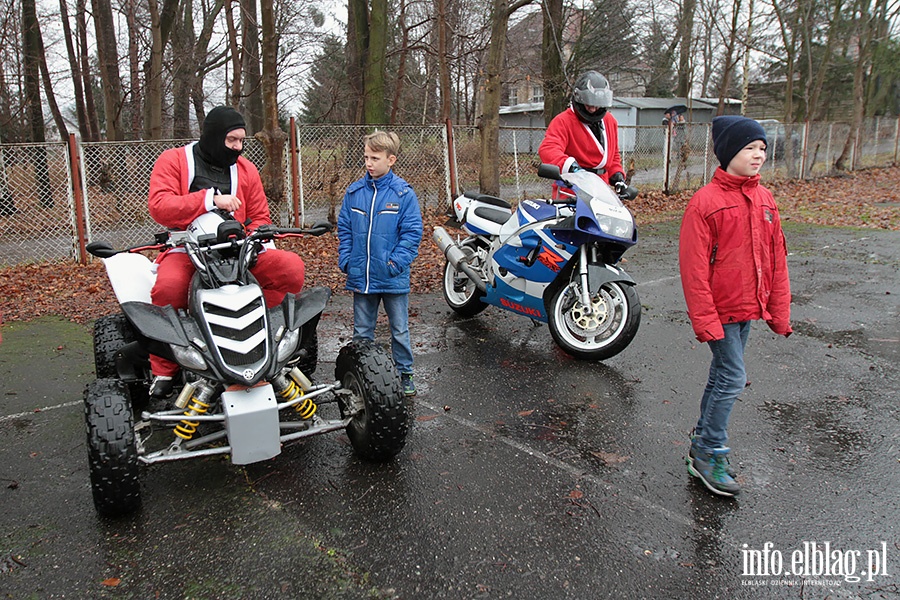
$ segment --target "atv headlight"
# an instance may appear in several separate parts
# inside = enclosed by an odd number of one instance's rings
[[[280,364],[287,361],[291,357],[298,347],[300,339],[300,329],[286,332],[277,347],[276,361]]]
[[[191,370],[202,371],[207,369],[207,364],[201,353],[196,349],[192,347],[181,346],[172,344],[171,347],[176,361],[182,366]]]
[[[612,217],[598,215],[598,224],[603,232],[614,237],[625,239],[631,239],[633,235],[633,223],[629,221]]]

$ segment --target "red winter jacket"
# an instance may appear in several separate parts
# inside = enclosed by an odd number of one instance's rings
[[[150,179],[148,204],[151,217],[162,226],[183,231],[197,217],[214,209],[212,189],[189,193],[189,187],[195,173],[193,143],[186,146],[167,150],[160,155],[154,165]],[[244,157],[239,157],[237,163],[231,167],[232,194],[241,199],[242,205],[233,215],[241,224],[250,219],[249,230],[254,230],[263,224],[271,224],[268,205],[259,173],[254,164]]]
[[[712,181],[694,194],[685,211],[680,230],[679,263],[683,288],[689,316],[697,339],[702,342],[722,339],[725,335],[721,324],[763,319],[775,333],[786,336],[793,332],[790,326],[790,286],[786,260],[786,245],[776,204],[770,191],[759,184],[760,176],[738,177],[717,167]]]
[[[581,168],[598,169],[605,169],[605,173],[600,176],[608,183],[610,175],[623,171],[619,149],[617,120],[608,111],[603,118],[603,130],[606,138],[605,151],[591,130],[579,118],[571,106],[553,118],[546,130],[545,136],[539,148],[539,155],[542,162],[557,165],[562,172],[567,172],[572,163],[576,162]]]

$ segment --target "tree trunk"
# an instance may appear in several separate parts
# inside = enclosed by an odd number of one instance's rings
[[[233,107],[240,107],[240,94],[242,77],[241,62],[241,52],[238,46],[236,29],[234,20],[231,0],[226,0],[226,22],[229,45],[229,50],[231,57],[233,74],[230,95],[230,100],[229,104]]]
[[[23,41],[23,63],[25,96],[24,103],[29,122],[32,142],[41,143],[45,141],[44,125],[40,89],[40,54],[42,45],[37,17],[35,0],[21,0]],[[49,209],[53,207],[53,198],[51,193],[46,151],[46,147],[40,146],[34,160],[34,169],[36,190],[42,208]]]
[[[259,36],[259,25],[257,19],[257,5],[256,0],[240,0],[241,7],[242,37],[243,46],[242,63],[243,84],[241,110],[249,129],[248,134],[253,134],[264,129],[264,110],[261,86]]]
[[[365,89],[364,78],[366,58],[369,44],[368,7],[367,0],[348,0],[348,22],[347,26],[348,54],[348,74],[349,82],[356,96],[356,103],[354,123],[359,124],[364,123]]]
[[[436,0],[438,51],[438,61],[440,96],[440,119],[443,124],[451,117],[452,105],[452,100],[450,80],[450,70],[448,58],[448,35],[447,12],[447,0]]]
[[[724,66],[724,71],[720,87],[718,93],[718,104],[716,114],[720,116],[725,113],[725,100],[728,96],[734,69],[736,64],[733,60],[734,53],[737,42],[738,24],[741,7],[741,0],[734,0],[732,8],[732,15],[731,26],[723,60]]]
[[[400,0],[400,12],[398,20],[398,25],[402,33],[400,52],[400,61],[395,80],[395,85],[394,94],[389,122],[391,124],[396,123],[397,116],[404,86],[407,58],[409,51],[409,30],[406,24],[406,0]],[[426,90],[426,101],[427,99],[427,88]]]
[[[256,136],[265,147],[267,160],[261,172],[262,181],[272,214],[272,220],[277,223],[284,201],[284,146],[288,136],[280,127],[278,117],[277,82],[277,69],[279,37],[275,27],[275,17],[272,2],[263,1],[261,13],[263,50],[262,73],[262,86],[265,114],[264,127]]]
[[[366,124],[383,124],[387,122],[384,98],[385,82],[385,60],[387,40],[387,0],[371,0],[371,8],[369,22],[369,44],[364,73],[364,92],[365,102],[364,111]]]
[[[563,0],[545,0],[543,4],[542,68],[542,74],[544,97],[544,115],[545,125],[549,125],[550,121],[568,105],[568,84],[563,64],[563,48],[562,33],[564,28],[563,15]]]
[[[85,101],[87,136],[82,139],[86,141],[99,141],[100,135],[99,119],[92,84],[92,73],[88,48],[86,20],[86,9],[85,0],[76,0],[76,28],[79,51],[80,70]]]
[[[138,30],[135,0],[127,0],[124,4],[125,14],[128,31],[128,47],[130,82],[130,90],[128,103],[131,121],[131,139],[140,139],[143,127],[142,120],[142,107],[140,75],[141,71],[139,55],[139,41],[142,32]]]
[[[480,127],[481,167],[479,177],[480,190],[485,194],[498,195],[500,191],[499,170],[499,110],[501,99],[501,78],[507,38],[507,28],[510,16],[515,10],[531,3],[531,0],[519,0],[511,5],[505,0],[492,0],[491,19],[492,25],[484,83],[483,109]]]
[[[162,138],[162,59],[165,43],[162,30],[162,21],[157,0],[148,0],[151,26],[150,31],[151,40],[150,57],[145,64],[146,99],[144,109],[145,138],[149,140],[157,140]]]
[[[116,33],[111,5],[109,0],[91,0],[94,17],[98,59],[104,96],[104,108],[106,123],[106,140],[111,141],[119,141],[123,139],[121,123],[122,104],[121,81],[118,66],[118,54]]]
[[[171,44],[174,66],[172,76],[172,112],[173,138],[184,139],[191,137],[190,117],[191,107],[191,97],[193,78],[197,68],[194,52],[194,29],[192,0],[184,0],[181,18],[178,23],[173,29],[171,36]]]
[[[682,9],[678,26],[678,38],[680,42],[676,96],[687,98],[691,96],[692,70],[691,57],[693,42],[693,32],[694,16],[696,8],[696,0],[683,0]]]
[[[60,8],[60,13],[69,66],[72,77],[76,114],[80,138],[86,141],[90,139],[89,129],[85,106],[85,100],[79,63],[78,58],[76,54],[67,11],[67,0],[60,0],[59,4]]]

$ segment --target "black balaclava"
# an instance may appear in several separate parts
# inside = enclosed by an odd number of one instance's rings
[[[246,124],[241,114],[231,107],[219,106],[212,109],[207,115],[203,124],[203,129],[198,144],[202,158],[212,165],[225,169],[236,163],[241,151],[232,150],[225,145],[225,139],[228,133],[237,129],[246,129]]]

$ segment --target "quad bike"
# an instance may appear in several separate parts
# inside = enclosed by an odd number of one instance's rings
[[[139,474],[141,465],[215,455],[229,455],[232,463],[241,465],[267,460],[279,454],[285,443],[330,431],[346,430],[355,454],[370,461],[388,461],[404,447],[410,422],[399,377],[389,355],[378,345],[353,341],[340,349],[335,363],[335,382],[315,384],[311,379],[317,364],[318,344],[316,326],[332,292],[323,286],[287,295],[280,304],[267,309],[262,290],[250,271],[264,245],[280,238],[324,234],[332,228],[326,221],[304,230],[264,225],[249,233],[226,213],[216,211],[202,215],[185,231],[163,232],[153,243],[117,251],[103,241],[90,244],[88,250],[103,260],[122,312],[96,320],[94,330],[95,380],[86,386],[84,398],[91,487],[97,512],[108,517],[134,512],[141,504]],[[156,277],[146,251],[186,252],[196,269],[190,286],[188,311],[152,305],[149,294]],[[150,380],[149,353],[175,361],[182,368],[179,384],[169,402],[149,397]],[[329,404],[337,406],[327,418],[320,409]]]

